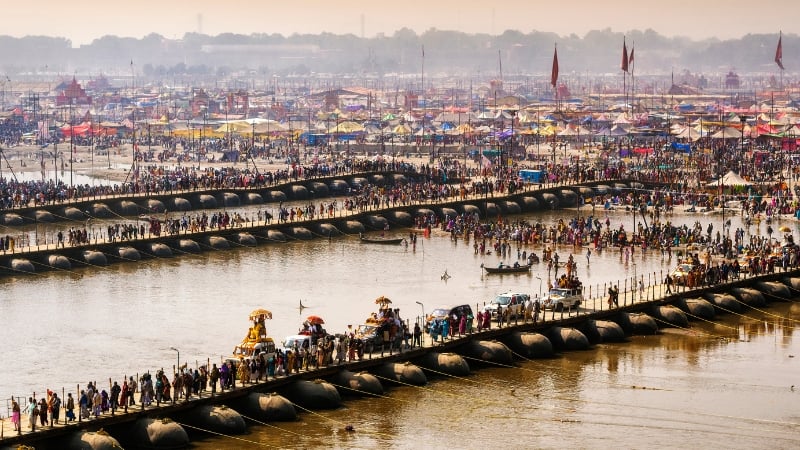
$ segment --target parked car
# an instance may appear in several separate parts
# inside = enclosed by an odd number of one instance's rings
[[[543,297],[542,304],[545,309],[551,309],[555,311],[561,311],[565,308],[571,309],[579,307],[583,300],[581,288],[572,289],[566,288],[553,288]]]
[[[274,357],[276,354],[276,347],[273,339],[269,337],[266,337],[258,342],[250,342],[238,345],[234,348],[233,357],[235,360],[260,358],[266,363],[270,357]]]
[[[312,343],[312,335],[298,334],[296,335],[291,335],[286,337],[282,342],[284,350],[289,350],[293,351],[303,347],[310,348]]]
[[[525,313],[523,309],[526,301],[530,300],[530,296],[529,294],[510,292],[511,291],[499,294],[488,304],[484,308],[484,312],[490,313],[493,319],[497,317],[497,311],[501,306],[504,311],[508,310],[508,316],[506,317],[513,318]]]
[[[686,285],[689,273],[696,267],[692,264],[688,263],[681,263],[674,269],[670,273],[670,277],[672,278],[674,285]]]
[[[459,306],[447,307],[440,307],[436,308],[426,317],[425,332],[429,332],[431,323],[435,320],[440,320],[446,317],[453,317],[458,321],[463,316],[474,317],[470,305],[457,305]]]
[[[383,331],[386,324],[359,324],[354,334],[356,338],[361,339],[363,343],[365,352],[370,353],[377,349],[380,349],[383,344]]]

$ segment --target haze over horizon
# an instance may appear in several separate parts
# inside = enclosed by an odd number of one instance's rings
[[[41,35],[68,38],[75,48],[107,35],[138,38],[154,33],[176,40],[192,31],[214,36],[225,33],[244,34],[262,33],[283,35],[328,33],[351,34],[368,38],[383,34],[390,36],[405,27],[420,34],[432,28],[473,33],[501,34],[507,30],[552,32],[562,36],[573,34],[581,36],[592,30],[610,29],[615,32],[651,29],[666,37],[681,36],[696,40],[711,38],[734,39],[749,34],[794,33],[794,21],[800,14],[800,2],[736,0],[668,4],[651,0],[618,0],[603,4],[590,0],[573,0],[567,9],[539,0],[508,0],[496,6],[485,6],[453,0],[422,1],[407,0],[400,4],[381,4],[352,0],[327,1],[303,0],[294,3],[254,2],[247,0],[230,0],[222,3],[210,0],[174,1],[140,0],[132,4],[113,1],[83,0],[77,8],[73,3],[31,0],[3,7],[2,34],[18,37]]]

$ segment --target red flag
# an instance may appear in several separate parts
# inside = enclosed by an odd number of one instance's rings
[[[551,85],[555,88],[557,84],[559,72],[559,67],[557,53],[557,48],[554,49],[554,54],[552,66],[551,77]]]
[[[630,66],[633,66],[634,62],[634,54],[635,48],[632,46],[628,59],[628,62]]]
[[[628,72],[628,68],[629,64],[628,54],[625,40],[624,39],[623,45],[623,49],[621,67],[622,71],[627,72]]]
[[[782,33],[780,37],[779,35],[779,40],[777,46],[775,56],[775,63],[779,66],[781,70],[785,70],[782,61]]]

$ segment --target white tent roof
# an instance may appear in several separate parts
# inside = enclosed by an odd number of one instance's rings
[[[730,171],[721,178],[712,182],[708,183],[709,186],[748,186],[753,185],[733,171]]]
[[[631,123],[625,115],[624,113],[620,113],[617,117],[613,122],[613,123],[618,125],[621,124],[629,124]]]
[[[742,132],[732,127],[725,127],[713,134],[710,138],[717,139],[734,139],[742,137]]]

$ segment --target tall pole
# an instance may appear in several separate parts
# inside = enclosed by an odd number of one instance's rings
[[[70,98],[70,104],[69,102],[70,112],[69,116],[70,124],[70,155],[69,159],[70,165],[70,187],[73,187],[73,170],[74,148],[74,131],[73,108],[73,98]]]
[[[635,78],[634,74],[635,60],[634,56],[635,46],[635,41],[632,41],[632,46],[628,61],[629,61],[630,65],[631,89],[631,99],[630,99],[632,106],[636,104],[635,95]]]
[[[136,105],[135,84],[135,80],[133,60],[132,59],[130,63],[131,73],[131,92],[133,108],[132,111],[132,126],[133,130],[132,135],[132,164],[131,169],[134,174],[133,182],[137,185],[138,179],[138,171],[136,171],[136,152],[137,148],[136,141]]]
[[[94,129],[92,117],[91,112],[89,113],[90,117],[90,129],[89,127],[90,135],[90,144],[91,164],[91,171],[92,177],[94,174]]]
[[[425,109],[426,111],[424,100],[425,89],[424,80],[424,68],[425,56],[424,45],[422,45],[421,62],[421,85],[420,100],[422,100],[423,108],[422,124],[421,135],[421,140],[424,146],[425,128]]]

